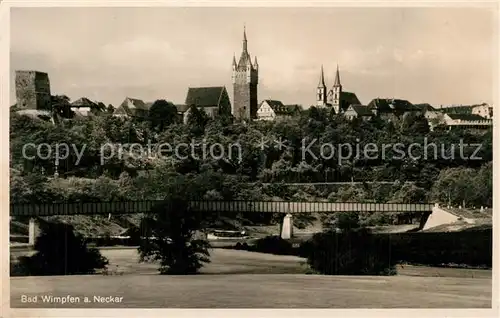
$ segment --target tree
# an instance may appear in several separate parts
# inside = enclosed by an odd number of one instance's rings
[[[395,265],[397,261],[391,254],[391,242],[388,236],[375,235],[366,229],[360,229],[353,231],[347,231],[340,233],[331,230],[320,233],[316,233],[307,243],[311,252],[307,252],[308,263],[312,269],[322,274],[331,275],[392,275],[396,274]]]
[[[203,111],[199,109],[195,105],[191,105],[187,111],[188,112],[187,119],[187,124],[190,128],[193,135],[202,135],[209,120],[209,119],[208,115]]]
[[[478,206],[486,206],[491,207],[493,198],[493,188],[492,190],[493,182],[493,171],[492,173],[493,166],[492,162],[484,165],[480,168],[473,181],[475,190],[475,198],[474,203]]]
[[[431,192],[433,199],[449,204],[459,204],[465,207],[468,202],[473,201],[475,194],[474,183],[473,181],[477,175],[475,169],[461,168],[449,168],[441,171],[437,180],[433,186]]]
[[[111,104],[109,104],[106,108],[106,112],[109,114],[113,114],[115,109],[113,105]]]
[[[144,262],[153,261],[159,261],[160,265],[159,270],[161,274],[195,274],[202,267],[204,263],[210,262],[209,245],[208,241],[203,237],[196,237],[203,228],[202,216],[189,208],[187,201],[180,199],[174,199],[158,206],[153,210],[153,214],[144,218],[141,223],[144,236],[138,249],[140,256],[140,261]]]
[[[221,189],[216,179],[201,175],[173,175],[166,171],[158,171],[150,182],[156,185],[161,182],[159,194],[163,195],[164,201],[153,208],[149,214],[145,216],[141,222],[142,239],[138,249],[140,256],[140,261],[144,262],[159,261],[159,270],[161,274],[195,274],[206,263],[210,262],[209,243],[202,233],[212,216],[208,213],[202,213],[192,210],[189,205],[189,201],[200,200],[211,189]]]
[[[405,183],[397,192],[393,194],[393,198],[392,201],[396,203],[425,203],[427,197],[425,189],[424,189],[413,184]]]
[[[163,131],[165,127],[172,124],[176,122],[177,118],[177,109],[175,105],[165,100],[156,100],[152,105],[149,111],[149,116],[151,128],[159,131]]]
[[[351,231],[351,230],[360,228],[359,216],[358,213],[352,212],[339,212],[337,218],[335,226],[342,231]]]
[[[105,268],[108,263],[107,259],[103,257],[97,249],[87,247],[85,242],[79,234],[75,234],[73,226],[65,223],[50,222],[39,220],[41,234],[35,242],[34,248],[37,252],[32,256],[25,256],[20,258],[17,271],[25,275],[73,275],[90,274],[95,273],[95,270]]]
[[[61,194],[54,190],[48,183],[48,178],[40,173],[26,173],[22,174],[18,171],[11,169],[10,178],[10,203],[30,203],[35,202],[42,203],[48,203],[60,199]]]
[[[64,95],[53,95],[51,97],[52,111],[60,116],[64,118],[72,118],[74,117],[74,113],[71,109],[70,99],[68,96]]]
[[[429,128],[429,123],[423,115],[411,113],[407,113],[403,115],[401,123],[401,132],[405,134],[413,134],[424,135],[428,133],[430,129]]]

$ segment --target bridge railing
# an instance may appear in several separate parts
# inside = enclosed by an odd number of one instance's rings
[[[194,210],[205,212],[241,212],[264,213],[322,213],[345,212],[431,212],[434,204],[426,203],[422,204],[392,203],[371,203],[341,202],[337,203],[327,202],[304,202],[282,201],[190,201],[189,205]],[[165,201],[155,200],[146,200],[142,201],[118,201],[104,202],[44,203],[10,204],[10,216],[40,216],[63,215],[76,215],[121,214],[144,213],[152,212],[154,208],[165,204]],[[165,210],[175,209],[175,206],[164,205]]]

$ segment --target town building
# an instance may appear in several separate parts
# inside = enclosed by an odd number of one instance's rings
[[[246,31],[244,28],[243,37],[243,45],[241,54],[238,62],[236,62],[236,57],[233,55],[232,70],[233,96],[233,104],[232,113],[235,118],[242,120],[249,120],[256,119],[258,107],[257,91],[258,79],[258,67],[257,56],[252,64],[250,53],[248,52]]]
[[[425,116],[428,121],[431,130],[440,129],[452,130],[455,129],[466,129],[473,132],[481,132],[489,128],[493,125],[493,107],[492,107],[486,103],[475,105],[462,105],[458,106],[444,107],[431,111],[426,112]]]
[[[492,107],[486,103],[484,103],[482,104],[473,106],[471,113],[475,115],[478,115],[484,118],[488,119],[492,119],[493,117],[493,107]]]
[[[106,106],[102,103],[101,102],[97,103],[90,100],[87,98],[83,97],[75,101],[70,104],[70,108],[77,117],[84,117],[96,115],[106,110]]]
[[[368,120],[375,116],[373,112],[366,106],[364,105],[357,105],[351,104],[348,108],[344,113],[344,115],[348,120],[352,120],[356,118],[359,118],[363,120]]]
[[[115,109],[113,115],[118,117],[129,118],[133,117],[140,118],[147,118],[149,114],[149,109],[153,103],[145,103],[143,100],[135,98],[126,97],[122,103]]]
[[[215,118],[220,115],[231,115],[231,105],[228,93],[224,86],[219,86],[215,87],[189,87],[186,97],[185,104],[177,106],[178,113],[182,113],[183,121],[186,124],[189,113],[189,108],[193,105],[197,107],[198,109],[203,111],[211,118]]]
[[[30,70],[16,70],[15,75],[16,105],[17,109],[34,109],[51,111],[52,107],[52,102],[49,77],[48,78],[48,73]]]
[[[281,101],[268,99],[261,102],[257,112],[257,120],[273,120],[287,118],[291,117],[298,114],[301,110],[300,106],[296,104],[292,105],[284,105]]]
[[[478,115],[474,114],[444,114],[444,123],[449,130],[454,129],[482,130],[488,129],[492,126],[493,122],[491,119],[486,119]]]
[[[338,64],[337,66],[336,73],[334,83],[331,89],[327,92],[327,87],[325,83],[324,76],[323,65],[321,68],[320,78],[319,83],[317,88],[316,101],[316,107],[328,107],[333,109],[336,114],[340,114],[344,112],[353,104],[357,105],[361,104],[355,93],[344,91],[340,79],[340,74]]]
[[[413,104],[406,100],[398,99],[390,98],[392,99],[384,98],[374,98],[367,106],[374,115],[386,120],[391,120],[396,118],[400,118],[406,114],[411,113],[417,114],[422,112],[419,107],[415,107]]]

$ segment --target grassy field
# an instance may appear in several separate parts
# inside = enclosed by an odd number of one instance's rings
[[[100,275],[40,277],[11,277],[11,307],[41,307],[132,308],[278,308],[489,308],[491,304],[491,271],[407,266],[398,269],[401,275],[389,277],[332,276],[304,275],[306,268],[304,259],[292,256],[280,256],[232,250],[216,249],[212,252],[212,262],[205,267],[200,275],[190,276],[159,276],[154,264],[138,264],[135,249],[109,249],[101,251],[110,261],[110,270],[118,275],[106,276]],[[61,305],[56,303],[42,302],[41,295],[64,296],[68,295],[80,297],[107,296],[124,297],[119,303],[77,303]],[[39,302],[27,304],[21,301],[22,295],[37,296]]]

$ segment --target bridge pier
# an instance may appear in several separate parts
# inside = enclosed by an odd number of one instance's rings
[[[35,241],[39,233],[39,231],[38,227],[36,223],[36,219],[34,218],[30,218],[29,222],[28,231],[29,231],[28,236],[29,234],[28,243],[30,247],[31,245],[31,247],[35,245]]]
[[[435,203],[434,208],[433,206],[432,212],[429,216],[425,221],[425,222],[422,226],[422,230],[426,230],[430,228],[438,226],[444,224],[454,223],[454,222],[458,221],[459,217],[441,208],[438,203]]]
[[[283,219],[281,229],[281,238],[284,239],[289,239],[293,237],[293,218],[292,214],[289,213],[285,215],[285,216]]]

